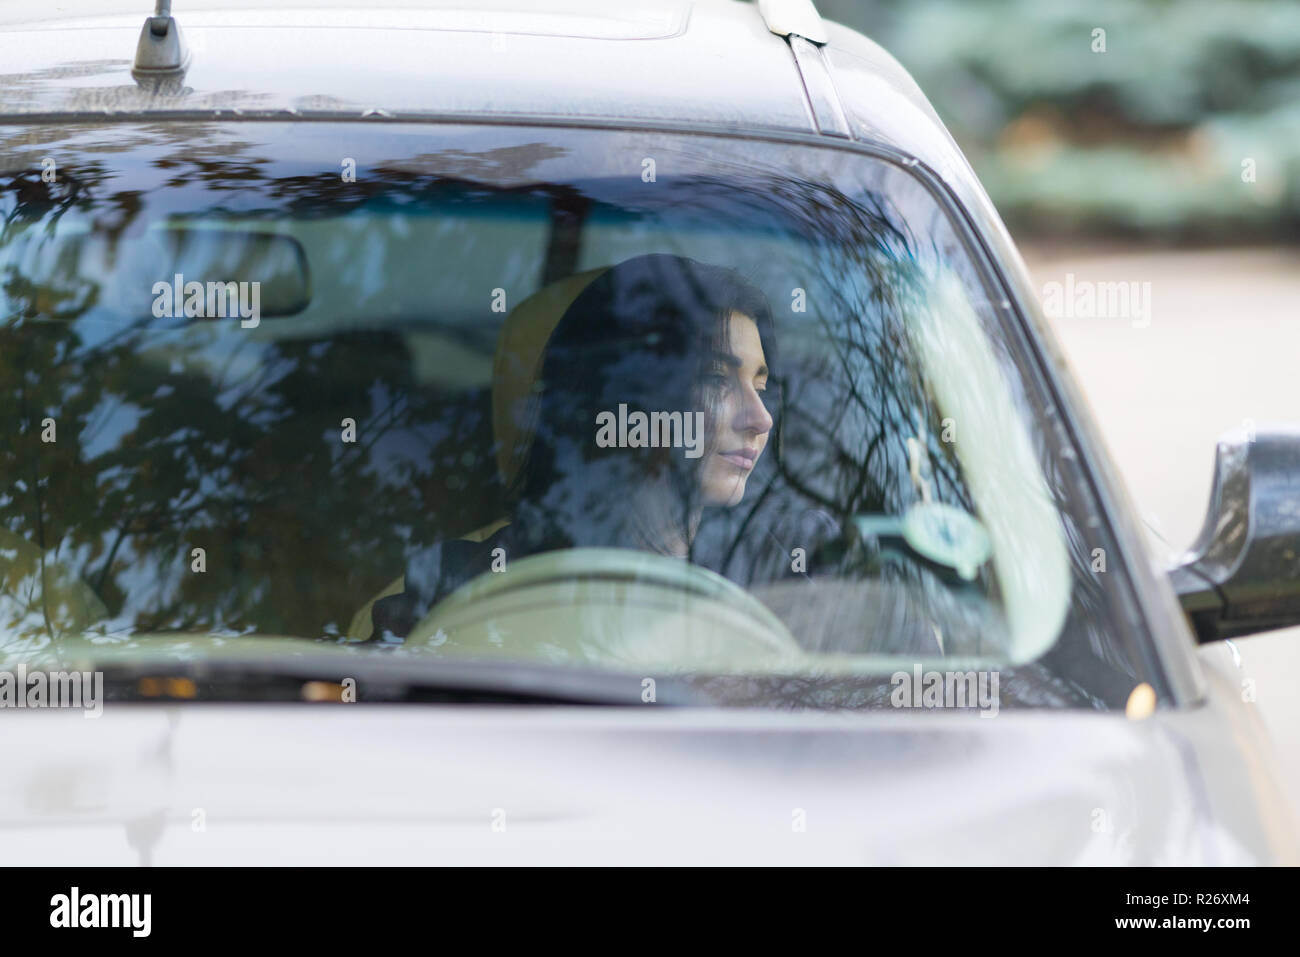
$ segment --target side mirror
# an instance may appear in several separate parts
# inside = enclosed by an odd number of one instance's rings
[[[1253,436],[1242,429],[1228,433],[1217,443],[1214,475],[1207,518],[1195,543],[1177,566],[1170,570],[1171,581],[1200,643],[1300,624],[1300,427],[1274,427]]]

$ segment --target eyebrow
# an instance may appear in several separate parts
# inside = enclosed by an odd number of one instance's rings
[[[714,361],[722,363],[734,369],[740,367],[742,363],[738,357],[732,354],[714,350],[712,354]],[[765,377],[769,375],[769,370],[766,364],[761,364],[755,373],[755,377]]]

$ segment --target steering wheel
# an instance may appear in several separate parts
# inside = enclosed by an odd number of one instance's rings
[[[782,621],[752,595],[720,575],[682,560],[629,549],[581,548],[542,553],[509,563],[505,571],[483,573],[440,602],[407,636],[406,647],[435,650],[436,654],[571,663],[595,662],[686,670],[724,670],[805,655]]]

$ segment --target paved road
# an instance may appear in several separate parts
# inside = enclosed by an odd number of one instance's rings
[[[1061,317],[1053,320],[1062,346],[1136,504],[1148,524],[1156,554],[1183,551],[1200,530],[1208,499],[1215,442],[1220,433],[1252,418],[1257,425],[1280,421],[1300,422],[1300,248],[1193,251],[1066,248],[1026,244],[1021,249],[1042,293],[1047,283],[1060,283],[1064,292],[1069,272],[1076,291],[1080,282],[1150,282],[1150,319]]]

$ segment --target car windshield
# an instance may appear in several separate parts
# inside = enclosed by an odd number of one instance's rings
[[[578,668],[694,681],[715,700],[810,706],[888,706],[891,676],[916,670],[996,672],[1004,706],[1120,708],[1146,667],[1124,614],[1127,585],[1074,454],[1025,353],[1013,309],[952,210],[914,169],[859,150],[668,132],[432,123],[125,123],[0,128],[0,416],[0,662],[157,661],[346,650],[357,656]]]

